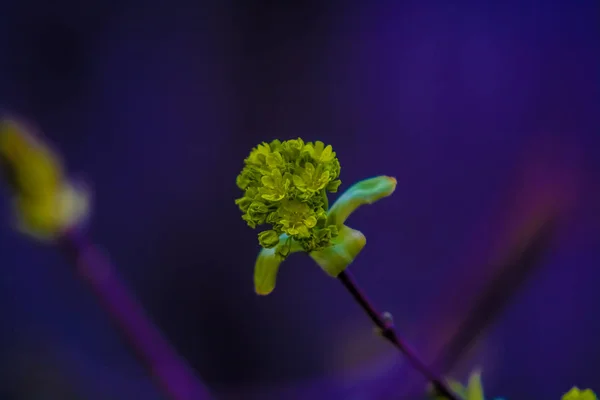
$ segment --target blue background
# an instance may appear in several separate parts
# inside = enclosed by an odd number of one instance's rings
[[[332,144],[342,164],[342,191],[355,181],[380,174],[398,177],[398,188],[392,197],[354,214],[348,224],[366,234],[368,244],[351,269],[378,306],[393,313],[399,329],[429,361],[455,330],[524,224],[551,205],[560,205],[565,222],[542,266],[524,287],[511,294],[511,303],[451,374],[462,379],[473,366],[482,365],[487,392],[513,399],[557,399],[573,385],[600,390],[599,293],[600,232],[599,3],[595,1],[517,2],[333,2],[203,1],[45,2],[31,0],[4,2],[0,14],[0,105],[35,121],[63,152],[70,170],[85,177],[93,186],[95,203],[91,235],[110,256],[155,321],[220,399],[392,399],[418,380],[389,346],[373,335],[368,321],[338,282],[325,276],[307,257],[296,256],[283,265],[275,293],[263,299],[254,295],[252,281],[253,265],[258,249],[255,232],[245,227],[232,200],[240,195],[233,182],[249,149],[263,140],[301,138]],[[9,205],[4,196],[0,204],[6,211],[0,231],[0,355],[1,399],[159,399],[145,373],[130,355],[92,295],[54,248],[34,244],[12,231]]]

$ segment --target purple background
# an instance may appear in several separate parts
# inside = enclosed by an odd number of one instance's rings
[[[190,1],[63,2],[6,1],[0,14],[0,105],[33,119],[63,151],[70,169],[93,183],[96,204],[91,232],[171,341],[222,399],[285,398],[391,399],[416,378],[402,366],[394,351],[372,334],[368,321],[337,281],[328,278],[306,257],[294,257],[283,266],[275,293],[265,299],[255,296],[251,282],[257,249],[255,233],[245,227],[232,200],[240,195],[233,182],[249,149],[263,140],[301,137],[333,144],[342,164],[343,190],[355,181],[379,174],[397,176],[398,188],[392,197],[356,213],[348,223],[366,234],[369,243],[351,270],[376,304],[394,314],[397,326],[430,360],[484,284],[489,264],[501,256],[517,230],[549,202],[564,204],[567,215],[558,240],[541,269],[454,373],[461,379],[473,366],[482,365],[488,393],[514,399],[557,399],[574,384],[600,390],[599,291],[600,234],[599,7],[598,1],[515,2],[328,2]],[[3,274],[0,280],[0,377],[5,399],[159,399],[141,367],[134,362],[97,303],[54,249],[33,244],[10,230],[8,204],[3,197],[6,216],[0,235]]]

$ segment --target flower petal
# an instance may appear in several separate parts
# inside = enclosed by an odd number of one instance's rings
[[[327,145],[324,149],[320,156],[320,160],[319,161],[323,162],[327,162],[331,161],[333,153],[332,147],[331,145]]]
[[[332,240],[333,245],[325,248],[319,251],[314,251],[309,254],[314,261],[330,276],[336,277],[350,265],[366,244],[366,238],[361,232],[344,225],[339,230],[339,235]]]
[[[273,188],[276,186],[276,182],[274,180],[272,176],[264,176],[261,178],[261,182],[264,186],[272,189]]]
[[[304,221],[305,226],[309,228],[313,228],[315,225],[316,227],[317,219],[315,216],[308,216]]]
[[[272,230],[268,230],[262,232],[258,234],[259,244],[264,248],[272,248],[278,245],[279,241],[279,236],[276,231]]]
[[[339,227],[343,225],[350,214],[356,210],[360,206],[366,204],[370,204],[393,193],[396,187],[396,178],[385,176],[380,176],[361,181],[353,185],[341,195],[329,210],[327,225],[335,225]]]

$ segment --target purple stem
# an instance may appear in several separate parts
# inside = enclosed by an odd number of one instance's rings
[[[436,394],[443,396],[449,400],[461,400],[453,392],[445,381],[426,366],[404,340],[397,335],[392,323],[389,319],[383,317],[375,308],[358,286],[348,270],[339,273],[338,278],[380,331],[382,337],[389,341],[405,356],[415,369],[421,373],[434,387]]]
[[[75,229],[64,234],[60,242],[61,247],[69,259],[75,266],[79,277],[86,281],[117,328],[131,347],[139,360],[147,370],[163,394],[170,400],[206,400],[211,399],[209,392],[196,376],[194,372],[176,352],[150,320],[141,306],[117,275],[115,269],[104,255],[90,242],[85,234]]]

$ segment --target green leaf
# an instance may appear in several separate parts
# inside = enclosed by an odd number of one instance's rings
[[[449,386],[451,390],[463,399],[466,399],[467,395],[467,389],[464,385],[457,381],[450,379],[448,380],[447,381]]]
[[[570,391],[563,395],[562,400],[597,400],[597,396],[591,389],[581,390],[577,387],[573,387]]]
[[[391,195],[394,191],[397,183],[395,178],[386,176],[380,176],[361,181],[353,185],[340,196],[330,209],[328,215],[327,225],[335,225],[339,227],[343,225],[347,219],[360,205],[371,204],[380,199]]]
[[[467,396],[467,388],[461,383],[455,380],[451,379],[445,379],[449,387],[455,395],[456,394],[461,400],[466,400]],[[428,398],[435,400],[447,400],[446,397],[438,393],[436,389],[432,383],[428,383],[427,392]]]
[[[481,379],[481,370],[476,370],[470,374],[468,383],[467,388],[467,395],[466,400],[485,400],[483,390]]]
[[[366,238],[361,232],[344,225],[339,230],[338,236],[332,239],[332,246],[330,246],[318,251],[312,251],[309,255],[329,276],[336,277],[351,264],[366,244]]]
[[[264,248],[260,251],[255,264],[254,276],[255,292],[260,295],[269,295],[275,288],[277,275],[280,265],[289,254],[303,250],[289,235],[282,234],[279,238],[279,244],[271,248]]]
[[[255,266],[254,274],[255,292],[260,295],[268,295],[273,291],[275,287],[277,274],[281,263],[285,259],[275,252],[275,248],[269,249],[262,249],[259,254]]]
[[[480,370],[476,369],[470,374],[468,383],[466,387],[462,385],[458,382],[453,380],[447,380],[451,390],[463,400],[485,400]],[[447,400],[447,398],[435,392],[430,384],[428,392],[430,398],[437,400]],[[503,400],[498,398],[495,400]]]

